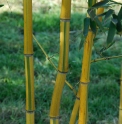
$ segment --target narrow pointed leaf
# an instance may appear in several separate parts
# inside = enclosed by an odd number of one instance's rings
[[[88,9],[87,11],[90,17],[94,22],[95,20],[95,22],[102,31],[104,29],[101,22],[100,21],[97,16],[94,9]]]
[[[101,17],[106,15],[107,12],[104,12],[104,13],[97,15],[97,17]]]
[[[114,25],[117,25],[118,21],[118,20],[113,18],[112,20],[111,20]]]
[[[83,35],[86,37],[88,33],[90,24],[90,18],[86,17],[84,20],[84,24]]]
[[[109,19],[114,12],[114,10],[110,9],[109,9],[106,14],[104,19],[104,23]]]
[[[94,21],[95,21],[97,25],[100,29],[100,30],[104,30],[104,28],[101,22],[98,18],[99,17],[95,17]]]
[[[92,40],[95,42],[99,40],[101,38],[96,37]]]
[[[118,16],[119,20],[121,20],[122,18],[122,5],[119,11]]]
[[[107,39],[107,46],[109,46],[112,42],[114,38],[116,31],[116,26],[112,23],[114,22],[111,22],[109,28]]]
[[[81,40],[79,46],[79,50],[82,48],[85,41],[85,38],[82,34]]]
[[[118,21],[117,25],[116,23],[116,28],[118,32],[118,33],[122,31],[122,26],[120,21]]]
[[[91,8],[87,10],[88,13],[91,19],[94,20],[94,19],[96,15],[96,13],[95,9],[91,9]]]
[[[98,2],[92,6],[92,8],[96,8],[103,7],[109,2],[109,0],[106,0]]]
[[[90,27],[93,33],[94,33],[95,35],[97,30],[95,21],[94,21],[90,19]]]
[[[91,7],[92,5],[92,0],[88,0],[88,6]]]
[[[116,19],[118,19],[118,16],[115,14],[113,14],[113,18]]]
[[[0,7],[1,7],[5,6],[1,4]]]
[[[118,15],[114,14],[113,13],[113,17],[112,21],[116,26],[116,30],[117,28],[118,33],[122,31],[121,19],[118,17],[121,17],[120,12],[122,14],[120,11],[122,10],[120,10]]]
[[[88,0],[88,6],[91,7],[92,7],[92,4],[93,6],[96,2],[96,0]]]

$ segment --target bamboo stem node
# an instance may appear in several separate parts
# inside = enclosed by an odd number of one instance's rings
[[[84,84],[82,85],[88,85],[90,83],[88,82],[80,82],[80,85]]]
[[[69,72],[62,72],[59,70],[57,71],[62,74],[67,74]]]
[[[59,119],[59,116],[51,117],[50,115],[50,119],[56,120]]]
[[[70,22],[70,19],[60,19],[61,22]]]
[[[76,99],[79,100],[81,100],[79,99],[81,98],[76,96]]]

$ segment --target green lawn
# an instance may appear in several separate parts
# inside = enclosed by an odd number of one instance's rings
[[[25,124],[25,77],[24,66],[23,43],[23,16],[20,10],[18,13],[17,8],[11,12],[9,8],[0,13],[0,77],[0,124]],[[119,103],[120,71],[121,58],[116,59],[108,60],[92,63],[91,67],[91,71],[89,89],[89,99],[88,103],[89,107],[89,124],[117,124],[119,107]],[[49,109],[56,76],[56,71],[50,64],[34,40],[34,63],[35,85],[35,101],[36,105],[35,118],[36,124],[49,124]],[[54,9],[49,3],[51,7],[50,11],[44,6],[42,10],[34,11],[33,18],[33,32],[49,56],[53,56],[52,60],[56,66],[58,65],[59,47],[59,22],[60,24],[59,15],[60,10],[57,5]],[[78,84],[80,77],[83,48],[79,51],[79,46],[81,39],[81,34],[83,22],[83,17],[86,16],[82,14],[81,9],[73,8],[71,19],[70,47],[69,60],[69,72],[67,76],[67,80],[78,90]],[[73,105],[75,100],[75,96],[66,84],[62,96],[60,116],[60,120],[61,124],[68,124]],[[122,44],[121,40],[116,42],[114,45],[103,53],[103,56],[108,57],[106,56],[118,55],[122,54],[122,50],[121,48]],[[104,34],[100,35],[100,39],[94,43],[92,59],[98,58],[100,56],[96,53],[95,49],[100,50],[103,45],[104,45],[106,37]],[[12,3],[14,0],[10,2],[10,6],[13,6]],[[43,5],[47,5],[47,3],[43,1]],[[34,10],[37,10],[36,6]],[[18,5],[18,3],[15,4]]]

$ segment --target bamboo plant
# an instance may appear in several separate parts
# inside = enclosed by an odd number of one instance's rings
[[[112,16],[109,26],[108,31],[105,47],[103,47],[100,51],[101,53],[105,50],[112,46],[115,43],[114,38],[116,31],[121,35],[122,30],[121,26],[122,14],[122,6],[121,7],[119,12],[118,15],[116,15],[113,9],[109,9],[109,10],[103,13],[103,7],[108,6],[110,6],[114,4],[117,4],[122,5],[121,2],[120,4],[112,0],[107,0],[105,1],[101,0],[100,2],[96,3],[96,0],[88,0],[88,3],[89,7],[87,11],[89,15],[89,17],[84,19],[84,29],[83,33],[86,38],[85,42],[84,43],[84,51],[82,65],[82,71],[80,81],[79,91],[80,101],[79,118],[79,124],[86,124],[87,122],[87,90],[89,81],[90,69],[91,58],[92,48],[93,40],[97,32],[97,28],[103,32],[104,32],[106,27],[105,26],[106,20]],[[104,16],[104,21],[102,21],[102,17]],[[98,9],[97,15],[96,13],[96,9]],[[90,30],[89,28],[90,26]]]
[[[95,33],[93,29],[92,31],[92,26],[91,26],[93,22],[92,21],[94,20],[90,20],[89,17],[85,19],[84,24],[84,32],[83,30],[84,35],[86,38],[84,44],[83,60],[82,61],[82,70],[80,80],[79,93],[80,99],[79,114],[79,118],[78,123],[81,124],[86,124],[88,119],[87,118],[88,104],[87,106],[88,102],[88,85],[90,80],[89,78],[90,72],[90,68],[91,58],[92,52],[93,40],[95,36],[96,32]],[[93,6],[96,2],[96,0],[89,0],[88,2],[88,6],[89,8]],[[98,9],[98,14],[104,13],[103,12],[103,8]],[[97,19],[98,21],[102,19],[102,18]],[[89,23],[90,29],[87,24]],[[91,13],[91,10],[90,11]]]
[[[24,48],[25,68],[26,84],[26,124],[34,124],[34,112],[35,108],[34,91],[34,76],[33,59],[33,51],[32,34],[32,0],[24,0]]]
[[[80,106],[79,118],[79,123],[82,124],[86,124],[87,120],[87,86],[89,81],[90,69],[91,57],[92,51],[92,47],[94,36],[95,35],[93,31],[90,30],[92,29],[89,29],[89,25],[88,27],[89,31],[87,30],[86,32],[84,29],[84,34],[86,38],[84,45],[84,53],[83,57],[82,72],[80,82],[80,86],[77,94],[75,103],[73,109],[70,119],[70,124],[74,124],[75,123],[79,108],[79,104],[80,105],[83,107],[81,108]],[[96,0],[90,0],[92,1],[88,1],[88,6],[90,7],[96,3]],[[97,14],[102,14],[104,9],[105,8],[100,8],[97,10]],[[87,20],[86,21],[87,17],[84,22],[85,24],[86,22],[86,25],[83,26],[86,26],[87,24]],[[102,18],[102,17],[100,17],[99,19],[101,22]],[[80,94],[81,92],[81,96],[79,96]],[[88,33],[88,34],[86,33],[87,31]],[[81,98],[82,100],[80,100]],[[81,103],[79,102],[81,101]],[[88,17],[89,19],[89,16]],[[85,30],[85,27],[84,28]]]
[[[55,85],[52,98],[50,109],[50,124],[58,124],[59,122],[59,114],[60,102],[63,88],[65,83],[66,75],[68,71],[68,61],[69,45],[69,36],[70,20],[71,3],[71,0],[62,0],[61,12],[60,19],[60,52],[58,68],[58,72]]]

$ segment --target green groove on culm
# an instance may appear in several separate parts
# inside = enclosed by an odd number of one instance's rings
[[[28,44],[28,42],[27,41],[29,41],[28,37],[31,35],[27,33],[28,31],[25,30],[25,28],[24,29],[25,31],[24,32],[26,33],[26,37],[23,38],[26,38],[26,42],[25,43]],[[28,4],[27,3],[31,2],[27,0],[27,2],[26,2],[26,13],[30,13],[30,12],[28,12],[29,9],[28,9]],[[29,16],[24,16],[24,19],[26,17],[26,19],[25,20],[28,21]],[[26,29],[28,29],[28,27],[30,25],[26,24]],[[28,45],[25,45],[28,46]],[[33,42],[31,41],[31,42]],[[24,8],[25,9],[25,8]],[[28,35],[29,35],[29,36]]]
[[[31,79],[30,73],[31,75],[30,68],[30,57],[26,57],[27,63],[27,71],[28,85],[28,107],[30,111],[32,108],[32,104],[31,101],[32,103],[31,96],[31,82],[30,77]],[[27,91],[26,90],[26,92],[27,92]]]
[[[64,41],[62,42],[64,42],[63,46],[64,44],[63,49],[64,47],[63,52],[63,73],[65,70],[65,66],[66,62],[65,64],[66,52],[66,33],[67,27],[66,26],[67,22],[64,22]]]

